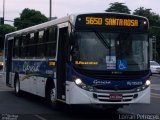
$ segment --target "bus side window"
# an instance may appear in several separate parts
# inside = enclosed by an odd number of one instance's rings
[[[42,30],[38,32],[38,43],[43,43],[44,41],[44,30]]]
[[[28,52],[29,55],[27,56],[31,57],[35,57],[36,53],[36,46],[37,48],[36,43],[36,34],[34,33],[30,33],[29,35],[29,39]]]
[[[46,56],[49,57],[55,57],[56,55],[56,51],[57,37],[57,27],[53,26],[54,27],[50,27],[48,30],[48,37],[46,45],[47,50],[46,48]]]
[[[19,39],[19,44],[18,42],[19,46],[19,57],[22,58],[23,56],[23,49],[22,36],[20,36]]]
[[[16,49],[15,45],[16,39],[14,37],[13,44],[13,52],[12,57],[15,58],[15,51]]]
[[[37,53],[37,57],[44,57],[45,55],[45,42],[44,44],[45,38],[45,32],[46,31],[42,30],[38,32],[38,38],[37,51],[38,49]]]
[[[27,56],[27,51],[28,53],[27,49],[27,45],[28,41],[27,39],[27,35],[22,35],[21,40],[22,41],[21,44],[21,57],[23,58]]]
[[[19,44],[20,40],[19,42],[20,38],[21,37],[17,37],[14,39],[14,43],[13,50],[14,48],[14,53],[13,57],[17,58],[20,57],[20,48],[21,46]]]

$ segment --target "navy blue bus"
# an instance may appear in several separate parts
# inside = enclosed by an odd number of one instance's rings
[[[10,33],[5,36],[5,66],[4,66],[6,82],[7,85],[15,88],[15,93],[19,95],[22,90],[45,98],[52,104],[56,104],[58,100],[67,104],[90,104],[99,105],[108,108],[110,107],[116,109],[124,105],[138,103],[150,103],[150,81],[149,58],[149,47],[148,30],[149,26],[148,19],[143,17],[125,14],[113,13],[87,13],[85,14],[70,15],[66,17],[54,20]]]

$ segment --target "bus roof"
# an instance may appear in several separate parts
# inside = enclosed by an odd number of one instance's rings
[[[17,35],[23,33],[25,33],[31,31],[35,31],[41,29],[46,29],[44,28],[48,27],[52,25],[56,25],[59,24],[64,23],[70,20],[70,16],[67,16],[67,17],[56,19],[46,22],[33,26],[23,29],[16,31],[6,34],[6,36],[10,37],[11,36],[15,34]]]
[[[33,26],[23,29],[13,32],[9,33],[5,35],[5,39],[7,37],[9,37],[15,34],[16,35],[24,33],[34,31],[32,32],[42,29],[44,29],[50,26],[59,24],[67,22],[67,21],[73,24],[75,21],[76,16],[80,15],[91,14],[113,14],[113,15],[115,14],[120,15],[133,16],[146,19],[148,23],[148,19],[146,17],[135,15],[128,14],[124,13],[108,12],[96,12],[94,13],[88,13],[72,14],[65,17],[56,19],[43,23]]]

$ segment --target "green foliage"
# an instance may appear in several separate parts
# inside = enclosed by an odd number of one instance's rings
[[[126,5],[123,5],[126,3],[113,2],[115,3],[110,3],[110,7],[104,11],[109,12],[113,12],[126,13],[130,14],[130,10],[131,11]]]
[[[150,11],[153,9],[147,9],[143,7],[139,7],[141,8],[137,8],[133,13],[134,15],[138,15],[147,17],[149,20],[150,26],[155,26],[160,25],[160,16],[157,14],[153,12]]]
[[[4,42],[5,34],[12,32],[16,30],[15,27],[5,24],[4,25],[0,25],[0,50],[2,50],[4,45]]]
[[[25,8],[20,15],[20,17],[14,19],[14,26],[18,28],[16,29],[22,29],[35,25],[48,21],[48,18],[44,15],[40,13],[42,12],[31,9]]]

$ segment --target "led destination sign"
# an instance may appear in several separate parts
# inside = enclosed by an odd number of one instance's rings
[[[86,17],[85,20],[85,24],[88,25],[100,25],[113,26],[117,26],[128,27],[126,26],[131,27],[138,27],[139,25],[139,21],[136,19],[129,19],[125,18],[127,19],[119,18],[108,18],[110,17],[106,18],[94,17]]]
[[[82,14],[77,16],[77,18],[75,22],[75,27],[77,30],[96,29],[98,28],[98,30],[106,30],[106,28],[113,31],[118,30],[124,30],[139,31],[143,31],[141,30],[147,31],[148,29],[148,22],[147,18],[142,17],[138,16],[129,15],[125,14],[116,14],[108,13],[100,14],[96,13],[94,14]]]
[[[116,26],[131,26],[135,27],[133,26],[138,27],[138,22],[139,24],[138,20],[134,19],[118,19],[110,18],[106,18],[105,21],[105,25]]]
[[[147,18],[142,17],[140,16],[136,16],[124,14],[108,13],[95,13],[91,14],[81,14],[77,16],[75,23],[75,29],[80,30],[100,30],[104,31],[108,30],[113,31],[123,31],[127,30],[135,32],[148,32],[149,23],[148,22]]]

